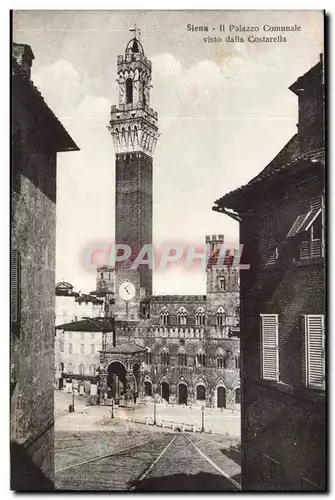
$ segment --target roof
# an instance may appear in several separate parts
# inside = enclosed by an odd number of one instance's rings
[[[63,281],[56,284],[56,289],[63,290],[73,290],[74,287],[70,283]]]
[[[51,138],[50,142],[54,147],[57,152],[74,151],[78,151],[79,148],[51,109],[46,103],[42,95],[18,63],[15,57],[12,57],[12,71],[13,89],[16,84],[17,86],[17,94],[34,113],[37,121],[36,127],[42,129],[44,134]],[[16,102],[15,98],[12,102]]]
[[[110,332],[114,331],[114,320],[111,318],[86,318],[79,321],[74,321],[60,325],[56,326],[56,329],[67,331],[90,332]]]
[[[169,303],[178,302],[188,302],[201,301],[201,302],[206,300],[206,295],[155,295],[150,298],[154,302],[165,302]]]
[[[130,343],[125,343],[115,346],[108,346],[107,345],[105,353],[126,354],[132,354],[140,352],[145,352],[146,348],[142,346],[137,345],[139,344],[128,342]]]
[[[303,75],[298,78],[289,88],[292,92],[298,95],[309,87],[315,87],[319,82],[323,80],[323,54],[320,54],[320,61],[309,70]]]

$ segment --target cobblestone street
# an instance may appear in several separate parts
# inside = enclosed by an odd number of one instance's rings
[[[239,438],[225,434],[174,431],[162,427],[137,423],[132,421],[141,419],[152,410],[152,405],[133,410],[131,418],[126,410],[116,410],[116,418],[112,419],[109,407],[88,407],[85,400],[79,396],[75,396],[75,413],[69,413],[68,406],[72,401],[72,395],[56,391],[55,398],[55,419],[56,423],[55,448],[55,464],[56,488],[64,490],[112,490],[116,491],[129,490],[198,490],[217,491],[239,489],[239,480],[240,468],[238,451],[232,452],[239,445]],[[200,409],[175,408],[158,405],[157,418],[159,425],[163,414],[165,419],[174,418],[175,422],[186,422],[190,414],[201,416]],[[213,418],[213,422],[221,417],[223,422],[230,418],[218,411]]]

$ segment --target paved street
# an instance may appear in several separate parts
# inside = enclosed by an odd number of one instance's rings
[[[87,400],[79,395],[75,395],[75,413],[69,413],[68,407],[72,402],[72,394],[55,390],[55,425],[56,431],[80,431],[105,430],[109,428],[114,428],[117,422],[126,429],[142,429],[147,419],[149,426],[153,423],[154,405],[150,403],[132,409],[120,408],[114,408],[114,420],[111,419],[111,407],[87,406]],[[177,406],[163,404],[156,404],[156,418],[158,426],[164,425],[171,428],[174,421],[176,427],[181,428],[183,423],[195,426],[196,431],[201,431],[201,407]],[[236,439],[240,437],[240,411],[212,409],[206,408],[204,421],[205,425],[205,431],[224,435]]]
[[[70,413],[67,406],[72,403],[72,395],[56,390],[55,395],[55,466],[56,488],[64,490],[161,490],[230,490],[239,488],[240,460],[238,448],[239,442],[239,414],[233,415],[230,410],[225,412],[215,411],[205,413],[205,433],[200,433],[201,419],[201,408],[174,407],[161,404],[156,406],[157,426],[152,426],[153,405],[149,404],[132,410],[116,409],[112,420],[110,407],[87,406],[87,401],[78,395],[74,397],[75,412]],[[196,424],[196,432],[190,432],[191,427],[180,433],[183,424]],[[166,427],[173,420],[176,425],[174,429]],[[152,425],[144,425],[147,416]],[[222,432],[208,432],[211,427]],[[161,427],[164,419],[165,427]]]
[[[87,436],[79,442],[73,435],[70,443],[63,447],[63,451],[57,450],[57,446],[64,441],[64,436],[60,436],[56,443],[56,488],[64,490],[111,490],[118,491],[127,490],[158,491],[177,490],[199,490],[214,491],[239,490],[240,465],[229,457],[229,451],[215,441],[208,440],[196,435],[191,436],[180,433],[157,432],[153,433],[134,432],[129,435],[109,433]],[[72,463],[64,464],[60,467],[59,454],[63,455],[67,451],[75,451],[76,457],[72,456]],[[101,453],[94,458],[89,452],[92,447],[92,442],[97,441],[101,444],[105,439],[105,449],[99,447],[95,449]]]

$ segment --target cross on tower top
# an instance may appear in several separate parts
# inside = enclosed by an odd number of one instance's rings
[[[136,23],[134,23],[134,28],[130,29],[129,31],[134,33],[134,38],[140,41],[141,30],[140,29],[136,27]]]

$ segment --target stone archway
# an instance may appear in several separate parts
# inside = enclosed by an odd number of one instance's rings
[[[199,401],[205,401],[206,397],[206,392],[205,385],[203,384],[198,384],[196,387],[196,400]]]
[[[161,383],[161,395],[162,399],[163,399],[167,402],[169,402],[170,392],[170,391],[169,383],[165,381],[162,382]]]
[[[178,404],[183,404],[187,405],[188,391],[188,389],[186,383],[182,382],[179,382],[178,387]]]
[[[227,403],[226,400],[226,388],[223,386],[221,385],[216,387],[218,388],[216,389],[217,393],[216,402],[217,400],[217,407],[220,408],[226,408]]]
[[[151,397],[152,395],[153,390],[152,389],[152,382],[148,380],[146,380],[144,384],[144,388],[145,396],[147,396]]]
[[[126,376],[127,372],[126,368],[124,364],[118,361],[113,361],[108,365],[107,372],[107,386],[110,387],[110,396],[115,399],[116,404],[119,404],[120,398],[122,396],[125,394],[127,386],[127,380]]]

